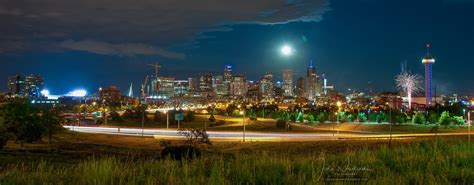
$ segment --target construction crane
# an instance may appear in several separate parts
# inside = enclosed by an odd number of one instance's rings
[[[154,64],[147,64],[147,66],[150,66],[155,68],[155,79],[158,80],[158,68],[162,67],[158,65],[160,64],[156,63]]]
[[[155,68],[155,78],[154,87],[153,91],[156,92],[160,91],[159,90],[158,77],[158,68],[162,67],[158,65],[160,64],[156,63],[154,64],[147,64],[147,66],[150,66]]]
[[[141,86],[141,92],[142,98],[145,98],[146,94],[145,93],[145,88],[146,88],[149,76],[150,75],[146,75],[145,79],[142,85]]]

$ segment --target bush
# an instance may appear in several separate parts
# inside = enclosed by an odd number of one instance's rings
[[[213,116],[215,115],[211,115],[209,118],[209,121],[212,123],[216,121],[215,117]]]
[[[324,123],[327,119],[327,117],[325,113],[324,112],[320,112],[317,116],[317,119],[319,123]]]
[[[428,116],[428,117],[427,121],[431,124],[437,124],[439,119],[439,118],[438,114],[434,112],[430,112]]]
[[[357,120],[358,118],[359,122],[366,122],[367,121],[367,117],[365,113],[364,112],[360,112],[358,115]]]
[[[439,123],[443,125],[449,125],[451,122],[451,118],[448,111],[444,111],[444,113],[443,111],[439,119]]]
[[[1,151],[6,144],[10,137],[10,133],[9,135],[3,128],[0,128],[0,149]]]
[[[424,124],[426,123],[426,119],[424,114],[422,113],[416,113],[413,117],[413,123],[416,124]]]
[[[115,111],[113,111],[110,113],[111,119],[112,121],[121,123],[122,122],[124,121],[122,117]]]
[[[200,149],[194,146],[188,145],[182,145],[180,146],[168,146],[161,152],[161,156],[162,158],[166,158],[168,157],[175,160],[181,160],[185,159],[188,160],[192,159],[196,157],[200,157],[201,155],[201,153]]]
[[[311,114],[309,114],[307,118],[308,119],[308,123],[311,124],[315,122],[315,119],[313,115]]]
[[[452,122],[456,125],[461,125],[465,124],[464,118],[461,116],[455,116],[452,118]]]
[[[338,112],[337,119],[340,123],[344,123],[347,122],[347,117],[345,112]]]
[[[279,119],[279,120],[276,121],[276,127],[279,129],[285,129],[287,124],[288,123],[284,120]]]

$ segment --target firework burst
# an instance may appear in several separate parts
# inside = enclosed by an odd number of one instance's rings
[[[397,87],[401,92],[407,96],[408,100],[408,108],[411,109],[411,107],[412,95],[413,95],[423,90],[421,87],[422,85],[422,77],[416,74],[410,74],[409,72],[403,71],[403,72],[396,76],[395,79],[397,86]]]

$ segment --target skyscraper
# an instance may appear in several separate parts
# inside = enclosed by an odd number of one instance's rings
[[[293,96],[293,72],[290,70],[284,70],[283,73],[283,83],[282,87],[284,92],[283,93],[284,96]]]
[[[188,93],[190,93],[197,92],[198,90],[198,83],[196,78],[188,78],[189,87],[188,89]]]
[[[38,75],[27,75],[25,78],[25,92],[28,97],[33,98],[39,98],[43,95],[41,95],[41,91],[43,90],[44,82],[44,78]]]
[[[273,81],[273,75],[270,73],[266,73],[264,77],[260,80],[260,94],[261,94],[264,101],[273,101],[274,96]]]
[[[429,50],[430,48],[430,44],[428,44],[426,45],[427,51],[426,56],[423,58],[422,63],[424,64],[425,68],[425,91],[426,105],[427,107],[431,106],[432,102],[432,66],[434,62],[435,64],[435,60],[434,58],[430,56]]]
[[[212,74],[208,73],[204,74],[201,74],[200,77],[199,82],[199,86],[200,92],[205,93],[205,94],[213,92],[212,83]]]
[[[225,87],[227,92],[225,92],[225,95],[233,94],[231,92],[232,73],[232,66],[230,65],[226,65],[224,71],[224,81],[223,83]]]
[[[235,75],[237,76],[233,76],[233,79],[231,83],[231,94],[234,96],[245,96],[247,91],[246,85],[246,81],[245,76],[241,75]]]
[[[296,86],[296,94],[297,98],[303,98],[305,97],[305,93],[304,78],[301,77],[297,79]]]
[[[24,82],[24,78],[20,75],[17,75],[13,76],[9,76],[8,79],[8,90],[10,94],[15,95],[24,95],[24,86],[25,86]]]
[[[13,95],[24,96],[35,99],[35,98],[39,98],[42,96],[41,91],[43,90],[44,82],[44,78],[38,75],[29,75],[25,76],[21,75],[14,75],[16,76],[12,76],[8,77],[8,88],[9,92]]]
[[[310,61],[310,63],[307,69],[307,74],[306,79],[307,77],[306,83],[306,87],[307,99],[311,101],[315,99],[316,95],[316,88],[317,82],[316,69],[313,65],[312,61]]]

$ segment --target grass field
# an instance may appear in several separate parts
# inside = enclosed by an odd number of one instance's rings
[[[459,138],[446,138],[407,140],[396,140],[390,148],[385,141],[330,141],[283,143],[275,142],[271,143],[263,142],[245,143],[231,142],[215,143],[205,149],[202,157],[192,160],[177,161],[159,157],[162,148],[156,139],[65,132],[55,137],[55,142],[51,145],[44,143],[27,144],[21,149],[18,144],[10,142],[0,156],[0,184],[198,184],[323,184],[332,182],[339,183],[400,184],[474,184],[474,147],[468,145],[466,141]]]

